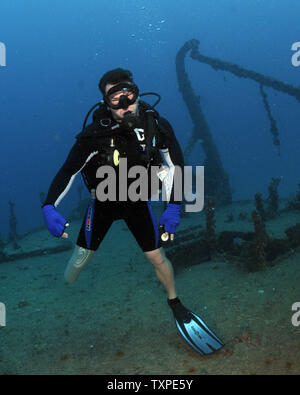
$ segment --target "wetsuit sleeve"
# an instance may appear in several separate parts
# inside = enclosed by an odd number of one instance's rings
[[[50,186],[44,205],[51,204],[57,207],[60,202],[69,190],[77,174],[83,169],[86,164],[97,152],[97,151],[88,150],[85,143],[81,140],[77,140],[70,151],[66,160],[54,178]]]
[[[172,176],[170,180],[171,184],[171,191],[169,203],[173,203],[177,204],[181,203],[183,199],[184,171],[184,160],[182,151],[180,146],[178,142],[173,129],[169,122],[164,118],[160,118],[158,127],[160,131],[159,136],[160,134],[158,145],[158,147],[171,171]],[[176,183],[181,179],[181,186],[179,182],[176,187]],[[175,194],[175,187],[177,189]],[[178,187],[180,190],[179,192]]]

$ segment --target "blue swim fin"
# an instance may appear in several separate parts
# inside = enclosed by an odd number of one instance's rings
[[[177,327],[180,333],[187,342],[191,346],[198,352],[202,355],[210,354],[218,350],[224,346],[224,344],[207,326],[200,317],[183,306],[178,298],[170,300],[168,298],[168,303],[171,308],[172,309]]]

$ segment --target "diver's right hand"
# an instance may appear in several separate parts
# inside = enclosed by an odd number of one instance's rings
[[[53,205],[49,204],[42,207],[43,214],[47,225],[48,229],[53,236],[58,237],[68,238],[68,233],[64,232],[66,227],[70,224],[58,213]]]

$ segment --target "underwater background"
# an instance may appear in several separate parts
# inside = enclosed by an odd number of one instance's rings
[[[157,111],[169,120],[183,149],[187,144],[194,126],[178,86],[175,59],[180,48],[190,39],[198,39],[201,53],[281,81],[300,88],[300,68],[292,64],[292,44],[300,41],[299,24],[300,2],[295,0],[99,0],[0,0],[0,41],[6,47],[6,66],[0,66],[0,217],[1,248],[8,237],[10,226],[10,200],[13,204],[18,234],[29,234],[28,238],[19,240],[20,247],[27,251],[54,241],[47,235],[41,211],[41,193],[47,193],[50,183],[64,161],[81,128],[87,111],[101,99],[97,82],[106,71],[118,67],[131,70],[141,92],[155,91],[163,97]],[[0,263],[0,301],[7,306],[7,326],[0,329],[0,373],[89,373],[136,374],[270,373],[300,373],[299,358],[290,354],[299,346],[299,333],[291,324],[291,305],[299,299],[299,254],[296,243],[291,248],[296,255],[286,257],[287,261],[262,272],[248,273],[220,258],[197,265],[198,251],[192,256],[194,275],[187,269],[178,274],[178,286],[193,309],[205,314],[229,346],[217,360],[209,356],[208,364],[179,340],[168,311],[160,312],[165,295],[157,283],[151,268],[144,269],[143,258],[130,233],[116,223],[98,255],[103,264],[87,268],[79,285],[72,288],[63,285],[62,273],[71,251]],[[288,199],[294,199],[298,191],[300,138],[298,117],[300,105],[296,98],[268,87],[264,88],[279,135],[280,151],[273,143],[269,120],[257,83],[195,61],[187,55],[185,66],[195,94],[199,96],[202,108],[232,188],[232,207],[220,209],[216,230],[254,231],[250,214],[247,222],[231,223],[232,214],[236,219],[242,210],[251,213],[255,193],[261,193],[265,200],[272,177],[280,179],[278,190],[283,210]],[[274,237],[283,238],[287,227],[300,223],[300,209],[279,216],[266,227]],[[78,186],[83,182],[79,174],[71,189],[58,208],[65,218],[72,214],[78,205]],[[205,228],[204,212],[184,217],[180,230],[199,225]],[[190,155],[188,164],[202,166],[206,157],[200,143]],[[266,344],[275,325],[275,316],[281,322],[272,340],[281,354],[274,354],[272,344]],[[153,346],[154,339],[145,344],[141,340],[152,331],[163,342]],[[71,242],[75,243],[80,224],[75,221],[70,233]],[[245,317],[239,312],[253,311],[254,318]],[[111,336],[111,340],[100,341],[97,330],[100,326],[101,339]],[[80,339],[74,348],[75,335],[80,333]],[[242,322],[233,329],[237,315]],[[147,352],[152,353],[146,362],[142,358]],[[120,307],[117,290],[125,304]],[[128,330],[120,335],[120,324]],[[267,315],[267,323],[264,327],[261,320]],[[261,333],[268,330],[268,334],[258,340]],[[125,349],[117,344],[121,337]],[[128,317],[121,319],[125,308]],[[139,342],[134,339],[139,330]]]
[[[39,1],[3,0],[0,9],[0,41],[6,44],[6,67],[0,67],[1,99],[1,153],[0,157],[1,197],[0,214],[2,218],[0,232],[5,235],[8,230],[8,199],[14,200],[19,230],[23,232],[43,223],[40,210],[40,192],[47,192],[50,180],[59,169],[82,126],[83,120],[90,107],[101,99],[97,85],[104,71],[120,66],[132,70],[141,91],[156,91],[163,97],[158,109],[172,124],[183,149],[193,127],[185,104],[178,89],[175,65],[176,52],[187,41],[196,37],[200,42],[199,50],[206,55],[227,61],[297,86],[300,79],[300,69],[291,64],[291,45],[298,40],[298,19],[300,4],[295,0],[262,0],[240,1],[234,0],[118,1]],[[296,191],[299,180],[294,176],[299,163],[300,138],[297,119],[299,104],[293,97],[267,88],[273,114],[277,121],[281,144],[280,157],[272,142],[268,120],[259,92],[259,85],[247,79],[241,79],[223,71],[217,71],[187,57],[186,68],[195,92],[201,97],[201,104],[232,185],[234,200],[250,198],[258,191],[265,194],[271,177],[282,177],[279,195],[288,196]],[[60,206],[68,210],[78,198],[74,186]],[[191,164],[203,165],[204,157],[198,154],[196,158],[191,158]]]

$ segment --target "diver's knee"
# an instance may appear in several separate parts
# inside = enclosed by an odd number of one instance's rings
[[[145,254],[148,260],[155,266],[161,266],[164,262],[165,260],[160,250],[161,249],[157,249],[152,251],[146,252],[145,253]]]
[[[77,246],[76,246],[72,255],[69,261],[64,274],[65,281],[68,283],[72,283],[75,282],[79,275],[82,269],[88,264],[92,257],[94,253],[94,251]]]

